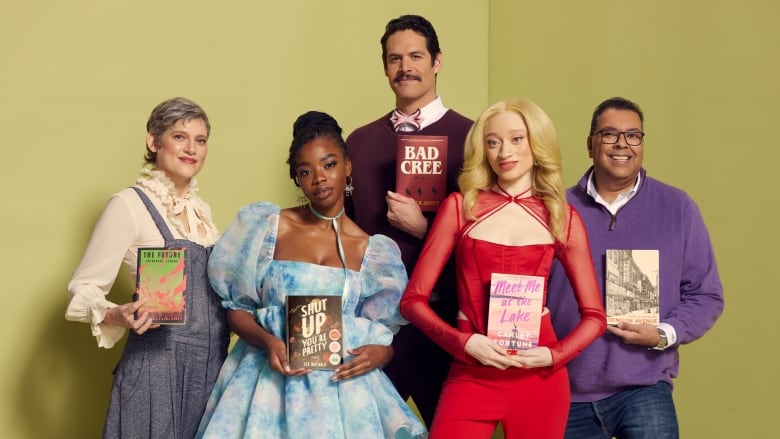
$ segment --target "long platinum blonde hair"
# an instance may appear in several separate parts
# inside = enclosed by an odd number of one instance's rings
[[[468,219],[475,219],[472,210],[475,205],[478,192],[482,190],[489,190],[497,182],[497,178],[485,156],[485,127],[488,121],[497,114],[505,112],[514,112],[522,118],[528,128],[528,138],[534,160],[534,166],[532,172],[532,194],[542,200],[549,211],[551,232],[556,241],[565,242],[567,214],[568,210],[563,180],[559,142],[552,121],[540,107],[530,100],[517,98],[496,102],[485,109],[470,129],[465,142],[464,151],[464,166],[458,178],[458,185],[464,197],[464,210]]]

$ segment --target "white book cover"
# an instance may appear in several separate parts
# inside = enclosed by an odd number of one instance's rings
[[[659,251],[654,249],[607,249],[606,253],[605,274],[605,301],[608,325],[615,325],[620,322],[659,324]]]

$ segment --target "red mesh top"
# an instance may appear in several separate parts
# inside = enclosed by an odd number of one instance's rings
[[[569,208],[566,243],[537,244],[518,246],[503,245],[472,238],[468,233],[473,225],[487,219],[494,213],[512,203],[519,205],[528,213],[549,229],[547,209],[540,199],[522,194],[515,197],[490,191],[482,191],[478,196],[474,211],[477,221],[467,221],[462,214],[462,195],[454,192],[441,205],[401,302],[402,315],[457,359],[471,363],[477,362],[465,353],[465,344],[473,333],[486,333],[490,279],[492,272],[542,276],[547,280],[554,256],[559,259],[570,278],[579,306],[581,320],[575,329],[565,338],[550,346],[554,368],[564,365],[592,341],[602,334],[606,325],[604,308],[593,268],[586,232],[580,216],[573,208]],[[459,319],[459,328],[452,327],[435,314],[428,304],[428,298],[443,267],[453,250],[455,251],[459,309],[468,320]],[[547,297],[546,282],[544,296],[545,307]]]

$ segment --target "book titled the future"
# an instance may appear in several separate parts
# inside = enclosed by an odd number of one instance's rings
[[[659,251],[655,249],[607,249],[605,265],[605,301],[608,325],[616,325],[621,322],[635,323],[659,324]]]
[[[286,303],[287,329],[286,341],[288,357],[291,368],[326,369],[334,369],[342,363],[342,296],[316,295],[295,296],[287,296]]]
[[[133,300],[147,299],[146,303],[136,312],[136,317],[146,311],[154,323],[162,324],[181,325],[186,323],[185,293],[186,289],[186,276],[185,272],[186,258],[186,248],[138,248],[137,263],[136,287]]]
[[[511,355],[518,350],[528,349],[538,346],[540,329],[545,278],[538,276],[496,273],[492,273],[490,289],[487,337],[508,350]]]
[[[435,212],[447,194],[447,160],[448,136],[439,136],[404,134],[398,134],[397,139],[396,185],[396,192],[414,199],[423,211],[430,211]]]

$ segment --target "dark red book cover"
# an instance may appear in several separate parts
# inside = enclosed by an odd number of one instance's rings
[[[299,296],[287,296],[286,308],[287,322],[287,331],[286,340],[288,357],[291,368],[328,369],[334,369],[342,363],[342,296],[322,295],[301,295]]]
[[[397,139],[396,185],[396,192],[415,199],[422,211],[436,211],[447,194],[447,162],[448,136],[439,136],[404,134],[398,134]]]

